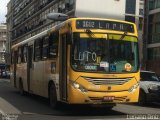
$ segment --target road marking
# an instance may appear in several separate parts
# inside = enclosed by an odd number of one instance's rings
[[[0,97],[0,106],[1,110],[0,108],[0,113],[2,117],[2,120],[17,120],[20,115],[22,114],[21,111],[20,111],[15,107],[8,102],[4,99]]]
[[[0,112],[2,116],[1,115],[2,118],[0,119],[5,120],[10,120],[12,119],[8,117],[10,116],[7,116],[1,109]]]

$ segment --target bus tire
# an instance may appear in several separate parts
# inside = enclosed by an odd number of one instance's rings
[[[23,83],[21,79],[19,81],[19,91],[21,95],[24,95],[24,92]]]
[[[52,83],[49,88],[49,98],[50,106],[55,109],[59,108],[59,102],[57,101],[57,97],[56,88],[54,84]]]

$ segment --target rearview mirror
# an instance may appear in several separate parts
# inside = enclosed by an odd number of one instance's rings
[[[64,21],[68,19],[69,18],[68,15],[60,13],[49,13],[47,16],[48,19],[56,21]]]

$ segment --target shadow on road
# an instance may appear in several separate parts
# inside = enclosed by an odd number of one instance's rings
[[[150,102],[152,103],[148,103],[144,105],[139,105],[138,103],[128,104],[130,105],[142,107],[155,108],[160,108],[160,102]]]
[[[113,110],[108,110],[107,108],[103,108],[95,107],[87,105],[69,105],[63,104],[61,105],[61,109],[57,110],[55,110],[50,107],[47,99],[37,96],[28,94],[23,96],[20,95],[19,91],[9,85],[0,83],[0,97],[7,101],[8,102],[13,106],[23,113],[26,114],[30,115],[35,114],[47,115],[56,116],[113,116],[111,115],[117,116],[124,115],[126,114]]]
[[[148,104],[144,105],[145,107],[154,108],[160,108],[160,103],[146,103]]]
[[[65,114],[63,115],[76,116],[108,116],[113,115],[111,116],[115,115],[113,116],[120,115],[125,115],[125,114],[114,110],[103,107],[104,108],[100,107],[96,107],[88,105],[69,105],[63,104],[63,105],[59,110],[63,112]]]

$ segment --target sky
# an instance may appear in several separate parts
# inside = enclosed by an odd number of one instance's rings
[[[6,18],[5,17],[7,13],[7,3],[11,0],[0,0],[0,24],[2,22],[6,22]]]

